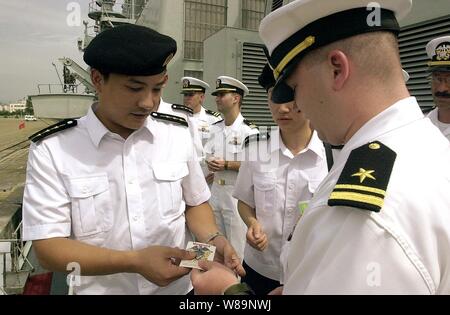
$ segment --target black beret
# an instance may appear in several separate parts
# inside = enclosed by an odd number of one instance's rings
[[[166,67],[177,51],[177,46],[176,42],[173,38],[159,33],[147,27],[131,24],[126,24],[106,30],[97,35],[91,42],[86,49],[84,55],[84,60],[90,67],[98,70],[104,73],[114,73],[127,75],[146,76],[159,74],[166,70]]]
[[[274,77],[273,75],[273,71],[270,67],[269,64],[266,64],[263,69],[262,72],[258,78],[258,81],[261,87],[263,87],[267,92],[270,88],[274,87],[276,82]]]

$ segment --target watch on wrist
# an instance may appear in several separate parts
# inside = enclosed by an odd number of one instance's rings
[[[224,169],[227,170],[228,170],[229,164],[228,166],[228,161],[225,161]]]

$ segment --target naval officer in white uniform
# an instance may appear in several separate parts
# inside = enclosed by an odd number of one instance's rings
[[[429,119],[424,117],[415,98],[410,96],[402,76],[397,37],[400,30],[398,20],[407,15],[412,5],[411,0],[384,0],[376,2],[381,6],[368,7],[368,2],[361,0],[297,0],[271,13],[261,23],[260,34],[269,51],[271,66],[277,79],[272,95],[273,102],[293,98],[322,139],[334,145],[345,144],[329,174],[320,185],[293,234],[283,294],[450,294],[450,163],[450,146],[448,141]],[[195,272],[191,277],[197,293],[224,291],[217,284],[230,285],[232,274],[214,264],[205,264],[201,266],[210,271],[201,273]],[[215,278],[214,286],[209,288],[210,278]]]
[[[235,252],[225,238],[219,234],[209,203],[210,193],[199,164],[196,160],[187,121],[181,117],[155,112],[161,104],[161,92],[168,79],[166,67],[177,51],[176,42],[171,38],[146,27],[134,25],[123,25],[107,30],[96,36],[85,51],[84,60],[92,69],[91,78],[99,96],[99,101],[82,119],[64,121],[39,132],[31,137],[33,143],[30,148],[23,204],[23,240],[31,240],[41,265],[48,270],[63,272],[74,269],[75,281],[74,294],[187,294],[190,290],[189,269],[178,267],[178,260],[195,257],[179,248],[185,248],[188,229],[200,241],[214,243],[220,256],[224,256],[226,264],[244,274]]]
[[[263,133],[247,138],[246,145],[246,159],[242,163],[234,190],[233,196],[239,200],[238,207],[241,216],[248,228],[247,233],[247,242],[244,255],[244,267],[247,275],[241,280],[249,284],[258,295],[265,295],[283,283],[283,251],[287,251],[291,235],[304,210],[308,205],[319,185],[328,172],[324,143],[319,139],[316,132],[311,129],[309,122],[293,101],[282,104],[275,104],[269,99],[275,82],[272,71],[267,64],[259,78],[260,85],[265,88],[269,96],[268,103],[273,119],[279,127],[268,133]]]
[[[239,215],[237,208],[237,201],[232,195],[233,190],[240,167],[240,155],[244,148],[244,140],[250,135],[257,134],[258,130],[256,126],[244,118],[241,113],[241,109],[243,98],[249,94],[248,88],[241,82],[234,78],[226,76],[220,76],[217,80],[216,85],[216,89],[212,94],[216,99],[218,111],[223,115],[224,119],[213,125],[211,131],[211,136],[205,146],[205,150],[209,169],[215,176],[211,191],[212,196],[210,202],[214,212],[219,229],[226,235],[242,259],[244,250],[245,242],[246,227]]]
[[[428,64],[431,75],[431,87],[436,107],[428,116],[431,120],[441,131],[448,140],[450,140],[450,36],[444,36],[432,40],[427,44],[426,49],[428,56],[430,60]]]
[[[198,152],[197,153],[200,159],[202,168],[208,184],[211,184],[214,179],[214,174],[209,171],[206,164],[205,157],[204,147],[211,135],[211,131],[212,125],[222,120],[220,113],[204,108],[205,96],[205,92],[211,87],[206,82],[192,77],[183,77],[181,80],[183,85],[182,92],[184,101],[184,105],[190,108],[193,112],[190,121],[192,123],[197,135],[196,143],[198,144]]]

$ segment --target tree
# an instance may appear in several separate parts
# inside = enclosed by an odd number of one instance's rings
[[[31,98],[28,95],[26,102],[25,114],[28,115],[34,115],[34,110],[32,104]]]

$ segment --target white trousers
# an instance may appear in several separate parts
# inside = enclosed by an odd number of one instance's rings
[[[246,240],[246,236],[247,228],[240,216],[237,207],[238,200],[232,197],[234,186],[230,185],[224,185],[222,186],[214,182],[211,189],[211,195],[210,204],[213,209],[217,225],[221,233],[224,234],[236,251],[242,262],[244,255],[244,251]]]

